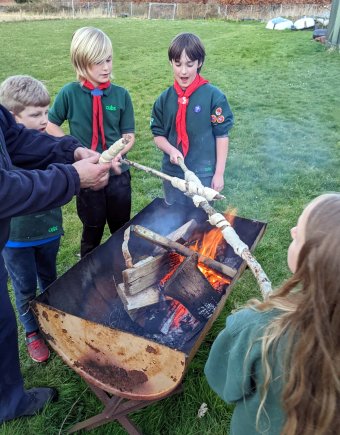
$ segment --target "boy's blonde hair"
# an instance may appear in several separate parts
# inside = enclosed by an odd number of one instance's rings
[[[84,27],[77,30],[73,35],[70,49],[71,61],[77,75],[77,79],[81,81],[87,79],[88,75],[88,69],[90,65],[97,64],[102,62],[112,55],[112,45],[108,36],[102,30],[92,27]]]
[[[28,75],[14,75],[16,76],[11,76],[4,80],[0,86],[0,103],[8,110],[17,115],[21,113],[27,106],[40,107],[44,107],[50,105],[50,96],[46,88],[42,82]]]

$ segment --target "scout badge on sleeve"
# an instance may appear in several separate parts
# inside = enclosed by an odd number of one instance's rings
[[[223,123],[225,119],[225,118],[222,114],[222,109],[221,107],[217,107],[214,112],[211,116],[211,122],[214,124],[219,123]]]

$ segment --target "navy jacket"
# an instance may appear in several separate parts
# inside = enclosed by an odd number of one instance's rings
[[[23,126],[16,123],[13,117],[4,107],[0,105],[0,253],[8,238],[10,221],[11,217],[32,213],[57,207],[65,204],[70,201],[74,194],[79,193],[80,183],[78,173],[70,163],[74,162],[74,150],[81,145],[77,140],[70,136],[58,138],[44,134],[35,130],[27,129]],[[21,169],[17,170],[12,169],[12,164]],[[0,269],[4,266],[2,261],[0,261]],[[3,276],[4,270],[0,270],[0,275]]]

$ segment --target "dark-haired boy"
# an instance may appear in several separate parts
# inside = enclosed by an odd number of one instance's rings
[[[233,116],[225,95],[217,88],[213,86],[199,74],[205,59],[205,49],[199,37],[191,33],[181,33],[174,38],[168,50],[168,57],[173,70],[175,80],[174,85],[165,90],[158,98],[154,104],[151,119],[151,128],[156,146],[164,152],[162,167],[162,171],[169,175],[183,178],[183,173],[177,162],[178,157],[185,159],[186,166],[197,175],[203,185],[221,191],[224,186],[224,174],[228,150],[229,139],[228,134],[233,125]],[[177,202],[188,204],[193,202],[172,186],[169,181],[163,181],[165,200],[168,205]]]

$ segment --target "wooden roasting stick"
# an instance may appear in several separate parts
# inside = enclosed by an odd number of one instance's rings
[[[130,236],[130,232],[131,228],[130,226],[125,230],[124,235],[122,247],[122,251],[125,262],[127,268],[131,268],[133,267],[133,263],[131,255],[128,248],[128,244]]]
[[[178,243],[156,233],[142,226],[138,225],[131,225],[130,230],[138,236],[155,244],[163,247],[170,251],[174,251],[182,255],[187,257],[192,255],[195,251]],[[226,275],[232,278],[236,275],[237,271],[230,267],[208,257],[198,254],[198,262],[202,263],[208,267]]]
[[[209,203],[205,197],[198,195],[190,195],[196,207],[201,207],[208,215],[210,224],[219,228],[220,228],[224,238],[230,246],[234,249],[235,253],[245,260],[248,266],[253,273],[259,284],[263,298],[265,298],[272,290],[271,283],[260,265],[250,251],[248,246],[241,240],[231,225],[223,215],[215,210]],[[200,180],[189,170],[184,163],[183,159],[178,158],[178,162],[184,173],[186,178],[193,178],[193,175],[198,181],[197,182],[201,184]]]
[[[126,265],[126,269],[122,271],[123,283],[117,287],[119,294],[124,293],[123,297],[126,301],[128,306],[132,306],[135,308],[141,303],[145,306],[152,293],[155,292],[155,297],[159,297],[158,283],[173,269],[174,265],[179,264],[181,260],[171,252],[167,251],[162,247],[155,245],[151,255],[138,261],[138,262],[132,265],[132,258],[128,248],[128,244],[130,235],[130,226],[124,231],[124,241],[122,245],[122,251]],[[193,228],[197,226],[197,222],[193,219],[187,222],[166,236],[170,240],[177,241],[180,239],[185,239],[192,232]],[[149,288],[148,294],[148,298],[144,297],[140,297],[137,299],[136,295],[140,293],[145,293]]]
[[[225,197],[218,192],[208,187],[204,187],[202,184],[198,184],[191,180],[184,180],[177,177],[170,176],[162,172],[158,171],[154,169],[126,159],[121,159],[121,162],[151,174],[168,181],[172,184],[172,186],[180,190],[184,193],[192,195],[196,194],[208,199],[208,201],[219,199],[224,199]]]
[[[126,138],[122,138],[118,140],[106,150],[102,153],[99,159],[99,163],[108,163],[112,161],[125,147],[129,142],[131,137],[127,136]]]
[[[250,251],[248,246],[243,242],[241,240],[225,217],[214,209],[209,203],[211,195],[200,195],[191,191],[185,187],[187,184],[196,185],[196,188],[192,188],[197,192],[202,192],[202,187],[204,193],[209,191],[209,188],[204,188],[197,177],[196,183],[169,176],[168,175],[156,170],[125,159],[122,159],[121,161],[136,168],[169,181],[177,188],[191,197],[195,205],[204,209],[208,215],[210,224],[216,226],[221,229],[224,238],[230,246],[234,249],[235,253],[245,260],[247,264],[252,271],[259,284],[264,299],[272,290],[271,283],[260,265]],[[179,164],[183,170],[185,175],[190,172],[182,159],[178,159]],[[173,179],[179,180],[183,183],[184,181],[184,189],[178,187],[177,182],[172,183]],[[215,193],[213,199],[221,199],[225,197],[211,189],[210,190]],[[192,177],[191,173],[186,175],[188,176]]]

